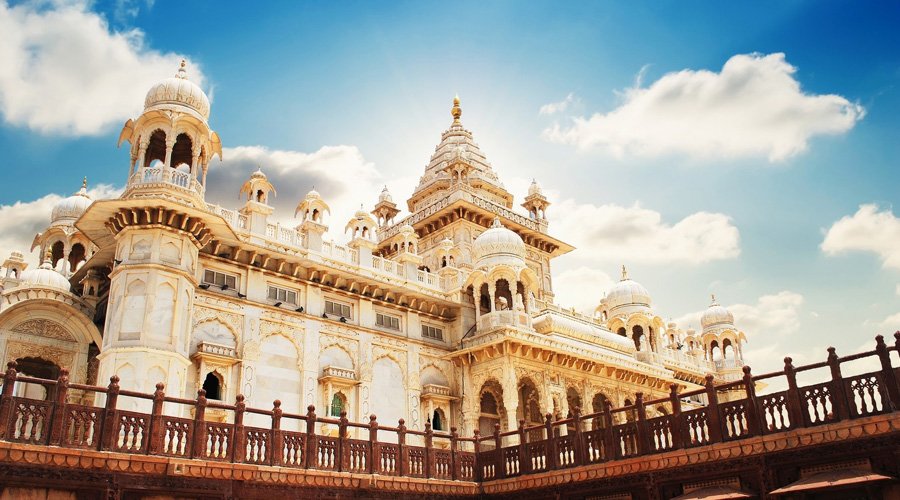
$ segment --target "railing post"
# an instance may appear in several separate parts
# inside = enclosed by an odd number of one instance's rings
[[[602,418],[605,420],[604,433],[604,439],[606,443],[607,456],[604,457],[605,461],[612,460],[621,457],[621,449],[616,441],[613,427],[612,404],[608,400],[604,406],[604,413]]]
[[[371,475],[380,471],[376,466],[376,463],[379,452],[377,443],[378,425],[375,414],[370,415],[369,432],[369,451],[370,455],[367,462],[368,467],[368,471]]]
[[[518,469],[521,474],[529,473],[531,469],[531,458],[528,454],[527,437],[525,430],[525,419],[520,419],[518,423],[518,452]],[[547,441],[549,446],[550,440],[550,435],[548,435]]]
[[[246,408],[245,397],[241,394],[237,394],[235,400],[234,421],[233,430],[234,434],[231,458],[232,463],[243,463],[246,457],[246,436],[243,421]],[[276,446],[275,441],[270,438],[270,442],[266,446],[266,450],[273,450]],[[279,450],[282,447],[278,446]]]
[[[111,375],[106,396],[106,402],[104,412],[103,429],[101,439],[101,449],[105,451],[113,451],[117,445],[118,437],[117,401],[119,394],[120,388],[118,383],[120,379],[117,375]]]
[[[502,440],[500,436],[500,424],[496,423],[494,427],[494,433],[493,435],[495,444],[496,462],[496,469],[495,473],[497,478],[506,478],[506,467],[504,455],[502,448]]]
[[[750,366],[746,365],[742,367],[743,374],[743,380],[747,402],[745,411],[746,413],[745,417],[747,421],[747,428],[749,436],[756,436],[762,434],[762,430],[759,415],[758,404],[755,389],[755,382],[752,375]]]
[[[670,424],[670,428],[673,441],[673,449],[680,449],[684,447],[684,442],[685,438],[682,429],[682,415],[681,402],[678,390],[678,385],[674,383],[670,385],[670,402],[672,410]]]
[[[788,413],[791,423],[791,427],[806,427],[807,425],[805,417],[806,413],[796,380],[796,373],[792,363],[792,357],[784,357],[785,364],[784,373],[788,383],[787,396]]]
[[[709,434],[710,442],[715,443],[723,441],[722,435],[721,415],[716,388],[714,382],[714,378],[712,374],[707,374],[705,385],[708,402],[707,411],[707,425]]]
[[[13,392],[17,376],[17,364],[14,360],[7,363],[7,369],[4,375],[4,381],[2,391],[0,394],[0,439],[6,438],[12,411],[13,399]]]
[[[68,374],[68,370],[62,369],[57,380],[55,391],[55,403],[51,414],[50,431],[50,445],[64,446],[65,435],[64,428],[67,412],[66,408],[69,382]]]
[[[162,425],[163,407],[165,395],[164,391],[165,385],[161,382],[156,384],[156,390],[154,394],[151,413],[149,436],[149,454],[156,455],[160,453],[164,448],[165,432]]]
[[[891,365],[890,354],[887,346],[882,335],[876,336],[876,352],[880,360],[882,368],[882,377],[887,387],[888,396],[890,401],[883,402],[884,409],[887,411],[892,411],[900,408],[900,386],[896,377],[896,373]],[[900,331],[894,334],[899,346],[900,344]]]
[[[481,482],[483,478],[483,472],[481,468],[481,456],[480,458],[481,451],[480,430],[476,428],[473,432],[473,480],[477,482]]]
[[[572,433],[571,442],[573,443],[574,455],[574,465],[582,465],[587,463],[582,431],[582,421],[581,408],[577,406],[573,410],[573,424],[574,428]],[[554,461],[559,455],[557,449],[554,455]]]
[[[638,454],[643,455],[650,452],[650,447],[649,434],[647,426],[646,408],[644,407],[643,400],[643,392],[636,392],[635,407],[637,416],[636,420],[637,440],[637,450]]]
[[[424,472],[426,478],[431,478],[433,474],[432,471],[432,456],[433,436],[433,432],[430,419],[427,419],[425,425],[424,447],[425,459]]]
[[[845,389],[844,388],[845,384],[842,376],[839,358],[834,347],[829,347],[827,362],[829,366],[832,378],[830,391],[832,396],[831,400],[832,404],[832,415],[835,420],[845,420],[850,417],[848,401]]]
[[[205,458],[206,453],[207,435],[205,421],[205,412],[207,404],[206,392],[204,389],[200,389],[196,400],[194,417],[193,422],[193,440],[191,454],[191,458]]]
[[[318,466],[318,440],[315,425],[317,421],[317,417],[314,405],[309,405],[307,409],[306,422],[307,426],[306,433],[306,446],[305,467],[311,469],[316,469]],[[279,422],[282,413],[280,409],[280,401],[276,401],[278,405],[278,412]],[[327,407],[326,412],[327,415]]]
[[[338,460],[338,472],[342,471],[347,467],[349,467],[349,449],[347,445],[347,433],[348,425],[347,412],[343,409],[340,413],[340,418],[338,426],[338,448],[337,452]]]
[[[458,433],[456,427],[450,427],[450,445],[451,467],[451,479],[456,480],[458,479],[458,461],[457,457],[458,447]]]
[[[558,438],[553,431],[553,415],[549,412],[545,414],[545,420],[544,424],[546,436],[546,465],[548,471],[557,468],[558,444]],[[526,461],[530,471],[532,463],[532,458],[529,456]],[[522,473],[526,472],[523,468]]]
[[[406,428],[404,419],[400,418],[398,422],[397,434],[398,438],[398,476],[405,476],[408,469],[407,464],[408,457],[406,451],[405,440]]]

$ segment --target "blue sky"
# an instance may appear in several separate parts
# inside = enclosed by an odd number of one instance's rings
[[[892,2],[594,2],[320,2],[241,3],[124,1],[0,3],[0,75],[0,144],[4,190],[0,190],[0,254],[31,242],[57,196],[76,190],[85,174],[98,195],[110,195],[126,181],[128,152],[114,147],[122,122],[139,113],[146,88],[174,72],[181,56],[212,98],[211,124],[226,145],[226,161],[212,164],[210,200],[236,208],[238,186],[257,163],[276,181],[278,214],[287,222],[299,197],[314,184],[335,202],[332,229],[340,229],[360,202],[371,208],[385,182],[397,200],[406,200],[449,119],[450,100],[457,92],[462,99],[463,120],[518,201],[533,176],[552,196],[551,231],[580,248],[557,262],[554,273],[560,301],[588,310],[614,281],[621,263],[652,293],[658,313],[690,326],[715,293],[734,313],[751,340],[746,350],[754,365],[772,366],[786,353],[817,360],[830,344],[847,353],[900,326],[900,223],[894,208],[900,182],[900,117],[900,4]]]

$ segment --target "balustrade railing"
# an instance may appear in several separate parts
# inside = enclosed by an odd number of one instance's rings
[[[71,384],[64,369],[56,381],[19,375],[14,361],[8,364],[0,394],[0,441],[127,453],[345,472],[472,481],[484,481],[702,446],[900,411],[899,369],[892,366],[891,353],[900,353],[900,331],[891,347],[878,335],[875,350],[839,358],[831,347],[826,361],[795,368],[787,357],[782,371],[755,376],[744,366],[742,379],[717,386],[709,374],[703,389],[681,393],[673,383],[668,397],[647,401],[639,392],[633,405],[582,415],[577,407],[569,417],[554,422],[548,413],[543,423],[502,431],[497,423],[492,435],[460,437],[454,427],[449,433],[435,432],[427,422],[424,431],[408,429],[401,418],[395,428],[381,425],[373,414],[367,423],[350,422],[343,411],[339,419],[318,417],[312,405],[304,415],[284,412],[276,400],[271,410],[248,408],[240,394],[233,405],[207,399],[202,389],[195,400],[167,396],[161,383],[152,395],[122,390],[115,375],[107,387]],[[846,377],[841,374],[846,363],[875,358],[879,369]],[[38,400],[14,395],[16,385],[38,384],[46,388],[47,400]],[[765,395],[756,395],[757,382],[783,378],[788,389]],[[828,369],[829,377],[823,382],[799,386],[796,374]],[[151,407],[148,413],[120,407],[122,397],[138,403]],[[708,404],[682,411],[682,402],[701,394]],[[97,406],[70,403],[70,395],[78,395],[71,399],[103,401]],[[206,419],[207,409],[227,418]],[[248,414],[256,425],[244,424]],[[656,412],[648,418],[648,409]]]
[[[128,181],[127,188],[130,188],[145,185],[156,185],[163,184],[175,187],[198,194],[201,196],[205,193],[205,187],[189,172],[182,172],[173,168],[163,167],[142,167],[132,174]]]

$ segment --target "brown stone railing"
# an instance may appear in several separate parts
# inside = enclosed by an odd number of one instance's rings
[[[635,404],[582,416],[577,407],[568,418],[554,421],[548,413],[543,424],[528,427],[520,420],[518,429],[502,432],[497,425],[493,435],[462,438],[453,427],[450,433],[435,432],[427,423],[424,432],[407,429],[402,418],[396,427],[382,427],[372,415],[368,423],[351,423],[343,412],[340,418],[322,418],[311,405],[306,414],[285,413],[277,400],[271,410],[247,408],[240,394],[233,405],[207,399],[201,389],[196,400],[165,396],[163,383],[151,394],[121,390],[115,375],[107,388],[69,383],[65,370],[56,381],[18,375],[15,362],[9,362],[0,396],[0,441],[146,455],[319,470],[481,482],[703,446],[900,411],[899,369],[892,367],[891,352],[900,353],[900,331],[891,347],[877,336],[875,350],[839,358],[832,347],[826,361],[795,368],[787,357],[783,371],[754,376],[746,366],[742,380],[716,386],[709,375],[702,390],[680,393],[673,384],[669,397],[646,401],[638,392]],[[842,376],[842,365],[874,357],[881,367],[876,371],[850,376]],[[14,396],[16,383],[40,384],[47,389],[46,401]],[[825,368],[828,381],[799,387],[796,374]],[[762,383],[771,386],[782,377],[787,389],[759,396],[755,389]],[[124,410],[119,404],[124,397],[150,407],[150,412]],[[705,399],[706,405],[688,409],[687,397]],[[263,426],[245,425],[247,415],[270,424]],[[667,411],[649,419],[648,409],[662,406]],[[227,422],[209,421],[211,415],[225,414]],[[104,402],[97,405],[73,404],[72,400]]]

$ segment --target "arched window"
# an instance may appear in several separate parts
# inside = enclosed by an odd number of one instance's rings
[[[157,160],[161,162],[165,160],[166,150],[166,133],[158,129],[151,134],[145,154],[144,161],[144,167],[152,166],[152,163]]]
[[[632,330],[633,335],[632,338],[635,344],[635,348],[639,351],[643,350],[642,348],[644,332],[642,327],[639,325],[635,325]]]
[[[51,247],[51,263],[54,268],[56,268],[60,260],[62,260],[64,256],[64,243],[61,241],[56,241]]]
[[[81,243],[75,243],[72,247],[69,254],[69,268],[71,272],[75,271],[80,263],[85,260],[86,255],[85,248]]]
[[[432,417],[432,430],[439,431],[444,430],[444,419],[442,415],[442,411],[439,409],[434,409]]]
[[[206,399],[222,400],[221,387],[221,380],[215,373],[209,372],[206,376],[202,387],[205,392],[206,390]]]
[[[176,137],[176,141],[172,149],[171,162],[171,166],[177,167],[183,164],[187,166],[189,171],[192,164],[193,147],[191,138],[186,133],[181,133]]]
[[[340,417],[342,412],[346,410],[346,398],[342,393],[338,392],[333,395],[329,410],[329,416],[334,417]]]
[[[620,327],[617,331],[617,334],[623,337],[626,337],[627,335],[626,330],[624,327]]]
[[[39,358],[25,357],[16,360],[18,370],[20,374],[31,377],[51,380],[55,380],[59,377],[60,369],[55,363]],[[14,387],[14,393],[17,397],[21,397],[40,400],[50,400],[54,395],[53,386],[44,386],[40,384],[17,381]]]

